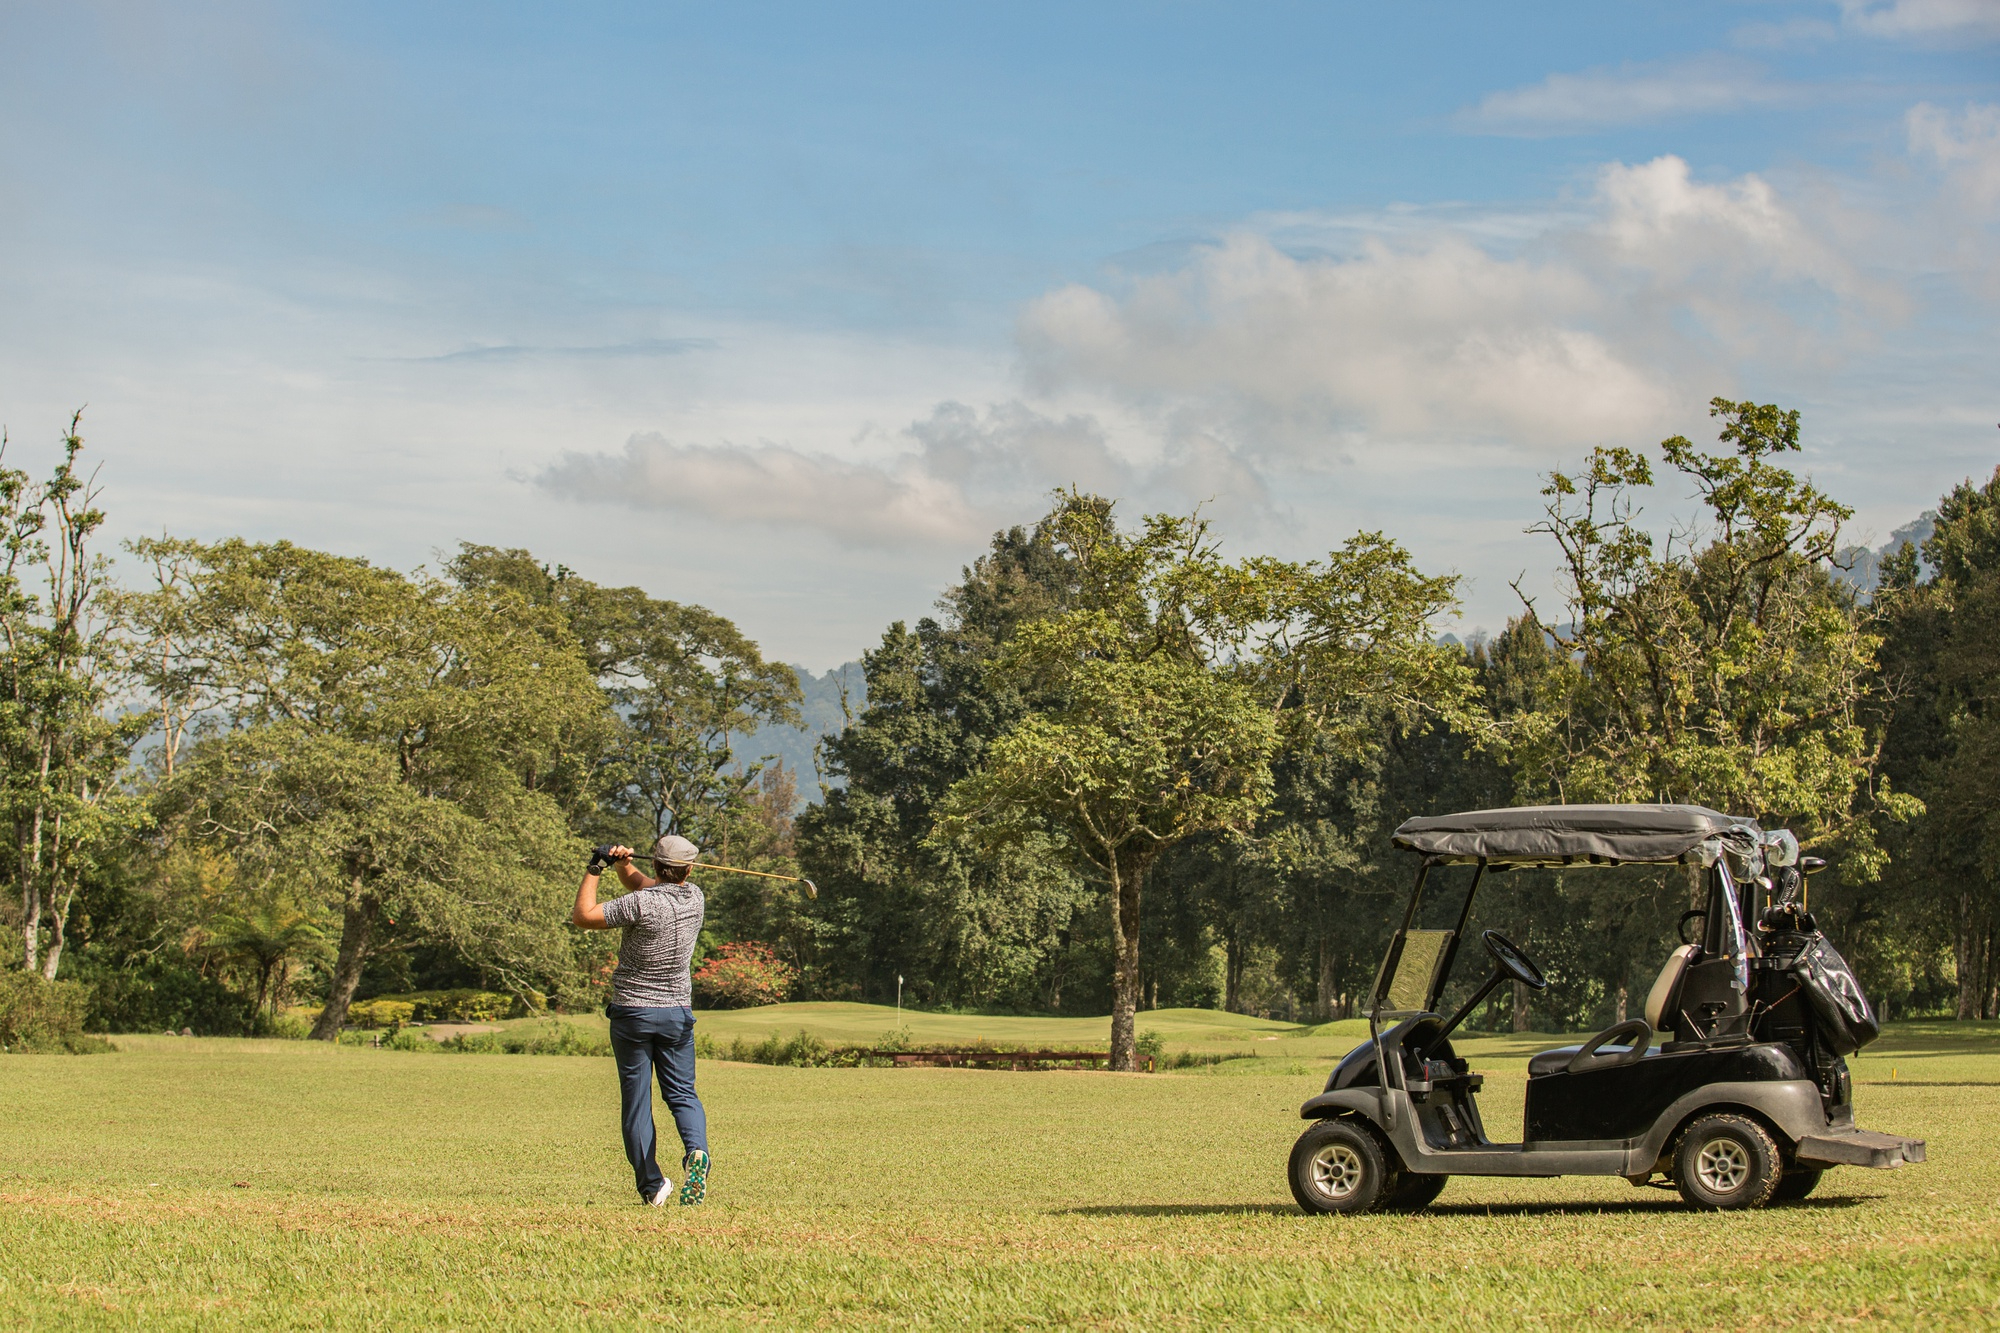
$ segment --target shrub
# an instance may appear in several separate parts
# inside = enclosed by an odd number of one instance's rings
[[[527,1016],[528,1008],[511,995],[465,988],[379,996],[366,1003],[379,1004],[386,1001],[411,1005],[411,1021],[419,1023],[448,1022],[491,1022]]]
[[[349,1025],[366,1029],[383,1028],[398,1029],[414,1019],[415,1006],[410,1002],[383,998],[354,1004],[349,1007],[347,1019]]]
[[[113,1032],[177,1032],[185,1028],[204,1036],[248,1035],[256,1022],[250,1003],[217,980],[176,961],[155,956],[135,968],[100,971],[83,978],[92,984],[86,1025],[94,1030]]]
[[[696,1003],[704,1007],[722,1009],[751,1007],[782,1002],[788,994],[795,978],[795,969],[778,958],[769,946],[752,940],[722,944],[692,977]]]
[[[710,1039],[697,1037],[696,1056],[775,1065],[810,1067],[855,1063],[847,1048],[833,1049],[817,1036],[803,1030],[788,1038],[773,1034],[757,1043],[739,1035],[725,1048]]]
[[[611,1053],[608,1036],[567,1022],[551,1020],[511,1031],[461,1034],[436,1045],[440,1049],[458,1053],[605,1056]]]
[[[37,974],[12,970],[0,973],[0,1051],[19,1053],[58,1053],[85,1054],[112,1050],[110,1043],[84,1033],[84,1022],[90,999],[89,988],[72,981],[49,982]]]
[[[281,1012],[271,1018],[263,1035],[286,1040],[304,1040],[309,1036],[313,1020],[318,1011],[293,1010]]]
[[[420,1052],[435,1052],[442,1049],[438,1043],[420,1031],[403,1027],[381,1039],[381,1048],[401,1051]]]
[[[1164,1050],[1164,1038],[1158,1031],[1149,1031],[1138,1034],[1135,1041],[1135,1051],[1139,1067],[1157,1069],[1162,1066]]]
[[[1168,1057],[1156,1067],[1161,1069],[1178,1070],[1208,1067],[1218,1065],[1228,1061],[1259,1058],[1254,1054],[1243,1052],[1228,1052],[1224,1053],[1184,1051]]]

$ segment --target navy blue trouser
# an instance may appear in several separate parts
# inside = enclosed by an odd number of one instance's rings
[[[685,1151],[708,1150],[705,1112],[695,1090],[694,1015],[687,1007],[637,1007],[607,1006],[612,1048],[620,1079],[623,1141],[641,1199],[650,1201],[665,1181],[656,1159],[656,1133],[652,1109],[651,1078],[656,1071],[661,1093],[673,1115]]]

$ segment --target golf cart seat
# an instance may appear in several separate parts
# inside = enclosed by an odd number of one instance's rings
[[[1536,1054],[1529,1060],[1528,1073],[1530,1078],[1552,1074],[1567,1072],[1571,1064],[1584,1049],[1584,1045],[1578,1044],[1547,1050]],[[1633,1047],[1629,1045],[1605,1045],[1598,1048],[1595,1054],[1606,1058],[1629,1056]]]
[[[1649,1044],[1652,1030],[1647,1020],[1625,1020],[1597,1034],[1585,1043],[1542,1051],[1531,1057],[1527,1071],[1531,1079],[1561,1073],[1579,1073],[1631,1063],[1658,1051]]]
[[[1697,945],[1681,945],[1670,956],[1648,994],[1645,1006],[1645,1017],[1656,1031],[1672,1030],[1674,1013],[1674,1002],[1690,959],[1698,952]]]
[[[1670,955],[1648,995],[1645,1008],[1646,1038],[1653,1031],[1671,1030],[1672,1006],[1690,959],[1697,951],[1694,945],[1682,945]],[[1632,1044],[1641,1038],[1638,1021],[1634,1020],[1616,1025],[1593,1040],[1593,1044],[1628,1028],[1632,1030],[1625,1045],[1604,1044],[1595,1046],[1592,1059],[1580,1066],[1586,1068],[1617,1062],[1616,1057],[1643,1058],[1632,1056]],[[1528,1068],[1529,1077],[1572,1071],[1570,1066],[1587,1047],[1583,1045],[1573,1045],[1541,1052],[1531,1057]]]

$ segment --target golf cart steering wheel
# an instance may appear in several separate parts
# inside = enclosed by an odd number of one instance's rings
[[[1537,991],[1546,990],[1547,982],[1540,971],[1521,950],[1496,931],[1484,930],[1481,934],[1482,941],[1501,971],[1508,977]]]

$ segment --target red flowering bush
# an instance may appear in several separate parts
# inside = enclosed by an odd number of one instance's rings
[[[784,1002],[795,979],[795,970],[779,958],[767,944],[751,941],[724,943],[694,974],[692,980],[697,1005],[707,1008],[743,1008]]]

